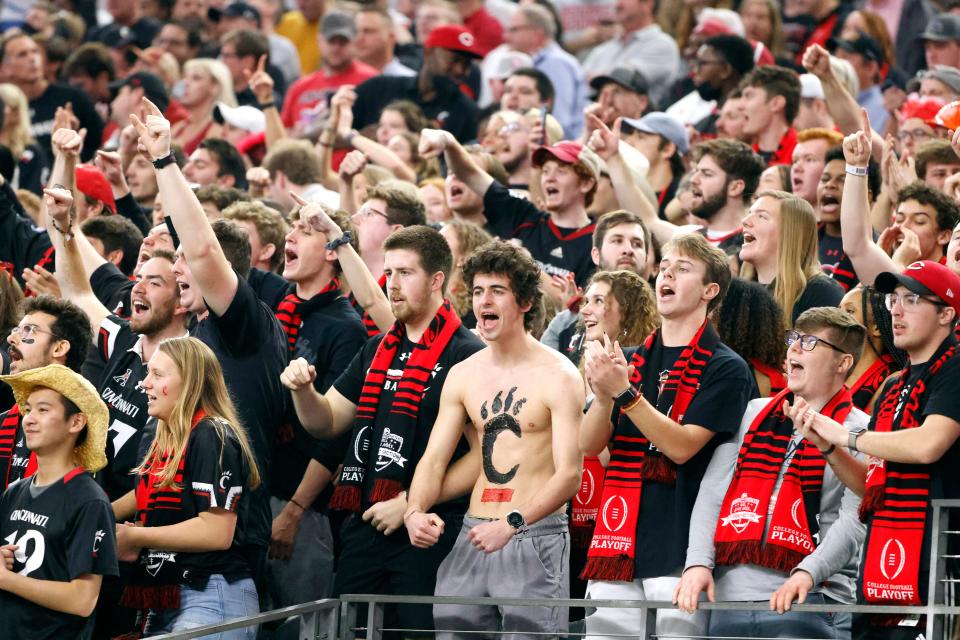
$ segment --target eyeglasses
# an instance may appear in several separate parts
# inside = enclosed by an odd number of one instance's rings
[[[352,220],[356,221],[360,219],[368,219],[376,215],[382,216],[389,224],[394,224],[392,220],[388,214],[377,210],[372,207],[363,207],[351,216]]]
[[[504,125],[497,132],[499,136],[504,137],[508,136],[513,133],[519,131],[525,131],[528,129],[519,122],[512,122]]]
[[[13,327],[10,331],[10,335],[13,336],[18,335],[21,342],[28,344],[32,344],[35,339],[36,334],[45,333],[50,335],[56,338],[56,334],[50,331],[41,328],[35,324],[25,324],[25,325]]]
[[[884,295],[884,300],[887,310],[892,311],[893,307],[899,302],[905,310],[918,308],[920,300],[926,301],[937,306],[943,307],[948,306],[940,300],[928,298],[916,293],[908,293],[904,294],[892,293],[888,293]]]
[[[818,343],[822,343],[840,353],[847,354],[847,352],[826,340],[813,335],[806,334],[802,334],[795,330],[789,330],[785,332],[785,342],[788,347],[799,341],[802,350],[812,352],[816,347]]]
[[[933,134],[923,130],[900,130],[897,134],[898,139],[903,142],[909,139],[920,142],[933,138]]]
[[[724,64],[725,62],[721,60],[692,59],[689,63],[691,69],[697,69],[703,66],[715,65]]]

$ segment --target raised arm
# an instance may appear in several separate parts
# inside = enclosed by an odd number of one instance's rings
[[[325,395],[317,392],[313,385],[317,375],[315,366],[310,364],[303,358],[297,358],[290,363],[281,375],[281,383],[291,391],[294,405],[298,418],[307,432],[317,438],[326,439],[333,438],[343,433],[352,425],[357,409],[356,405],[342,395],[332,386]]]
[[[822,46],[815,44],[807,49],[803,57],[803,65],[806,70],[820,78],[828,110],[843,134],[848,135],[856,133],[861,127],[860,108],[854,97],[850,95],[833,72],[830,61],[830,55]],[[883,138],[871,129],[865,130],[869,137],[871,152],[878,161],[882,152]]]
[[[354,298],[374,321],[380,330],[386,332],[391,328],[395,321],[388,299],[353,246],[348,242],[337,247],[336,252],[342,273],[349,285]],[[328,242],[342,238],[343,231],[326,212],[322,204],[308,202],[298,195],[290,193],[294,200],[301,205],[300,217],[317,232],[325,235]]]
[[[926,416],[919,427],[891,432],[866,431],[856,438],[856,448],[860,452],[883,460],[905,464],[932,464],[940,460],[960,436],[960,422],[939,414],[931,414]],[[825,440],[839,447],[847,446],[850,434],[844,426],[824,416],[818,414],[812,422],[813,429]]]
[[[352,129],[353,121],[353,115],[352,106],[356,99],[356,95],[352,88],[344,86],[340,88],[334,96],[332,102],[336,102],[336,136],[345,141],[353,148],[362,152],[372,162],[391,171],[396,178],[411,182],[416,182],[416,174],[395,152],[378,142],[360,134]]]
[[[855,175],[848,172],[844,184],[841,211],[841,231],[844,252],[848,255],[861,282],[868,286],[872,285],[877,275],[885,271],[896,271],[894,261],[872,240],[872,228],[869,218],[868,183],[866,175]],[[866,169],[871,155],[871,144],[868,135],[871,130],[866,109],[861,109],[861,117],[862,129],[844,138],[843,147],[846,164]]]
[[[238,277],[227,260],[201,205],[177,164],[173,162],[156,171],[159,193],[163,199],[165,211],[169,211],[175,227],[179,232],[182,250],[208,308],[218,316],[225,314],[236,294],[238,283]],[[143,102],[147,122],[141,121],[135,114],[131,114],[131,119],[139,134],[141,143],[153,160],[167,157],[171,152],[170,124],[154,104],[144,97]]]
[[[287,134],[281,118],[279,109],[275,102],[274,81],[266,70],[267,54],[260,56],[256,70],[252,72],[247,69],[243,69],[249,86],[256,98],[265,117],[266,124],[265,143],[268,149],[281,139],[285,138]]]
[[[617,199],[621,207],[640,216],[643,221],[662,245],[668,242],[676,232],[677,227],[671,223],[660,218],[657,211],[636,183],[633,175],[628,168],[620,152],[620,129],[622,120],[617,118],[612,131],[595,115],[588,113],[588,118],[594,130],[588,141],[588,145],[607,165]]]
[[[419,155],[426,159],[437,157],[443,152],[449,170],[472,190],[479,195],[483,196],[492,183],[494,179],[477,165],[475,161],[450,132],[444,130],[430,129],[425,129],[420,132]]]

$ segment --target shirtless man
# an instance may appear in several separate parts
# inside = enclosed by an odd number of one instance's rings
[[[538,288],[539,268],[522,250],[501,241],[480,250],[464,264],[464,278],[472,293],[478,331],[488,346],[451,369],[443,389],[439,414],[413,480],[404,519],[411,543],[419,548],[436,544],[445,527],[442,520],[428,511],[432,507],[465,423],[475,424],[482,444],[482,471],[473,489],[469,509],[456,543],[438,571],[436,594],[478,597],[529,597],[554,599],[568,597],[569,535],[564,505],[577,491],[580,475],[578,434],[584,398],[579,374],[565,357],[540,343],[528,333],[536,323],[541,293]],[[559,607],[512,607],[436,605],[433,612],[437,629],[560,632],[566,628],[567,610]],[[452,638],[456,634],[440,633],[437,638]]]

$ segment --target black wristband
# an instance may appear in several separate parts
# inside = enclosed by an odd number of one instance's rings
[[[154,167],[158,170],[163,168],[168,165],[176,163],[176,157],[172,151],[167,155],[152,161]]]
[[[276,107],[276,103],[273,101],[269,101],[271,102],[263,103],[258,103],[258,108],[262,111],[266,110],[267,109]]]
[[[338,238],[329,242],[325,245],[325,249],[331,251],[335,250],[341,246],[348,244],[352,241],[352,235],[351,231],[346,231]]]
[[[829,455],[833,453],[836,448],[836,444],[831,444],[829,448],[825,450],[820,450],[820,452],[824,457],[828,457]]]

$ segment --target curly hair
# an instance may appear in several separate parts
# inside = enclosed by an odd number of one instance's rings
[[[723,343],[727,345],[746,360],[754,359],[765,365],[779,369],[782,365],[786,354],[784,335],[786,328],[783,310],[766,287],[760,283],[733,278],[725,297],[713,316],[714,325]]]
[[[543,296],[540,287],[540,267],[526,251],[501,240],[495,240],[485,245],[464,262],[463,276],[468,292],[473,289],[475,277],[479,274],[507,276],[516,301],[519,306],[531,305],[524,315],[524,326],[527,331],[532,331],[540,325],[541,316],[544,312],[541,302]]]
[[[79,373],[86,357],[93,333],[89,319],[85,312],[75,304],[67,300],[44,294],[22,300],[20,309],[22,316],[36,312],[48,314],[56,319],[50,328],[54,338],[67,341],[70,345],[66,355],[65,366]]]
[[[660,319],[653,290],[649,284],[634,272],[625,270],[598,271],[590,279],[588,287],[596,283],[607,283],[610,288],[610,293],[619,306],[622,326],[617,338],[622,346],[636,346],[641,344],[646,337],[658,327]],[[606,305],[609,310],[610,300],[607,296]]]
[[[20,318],[19,306],[24,298],[23,291],[10,272],[0,268],[0,337],[5,338],[13,327],[16,326]]]

